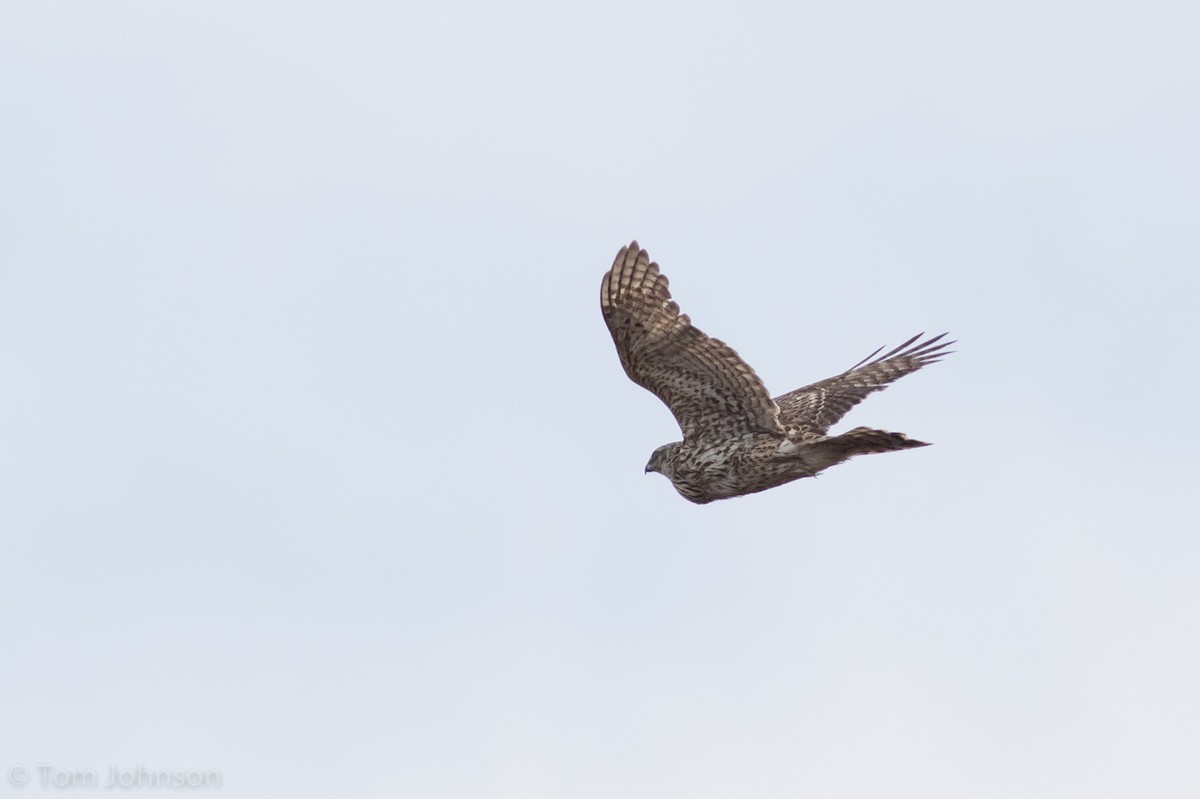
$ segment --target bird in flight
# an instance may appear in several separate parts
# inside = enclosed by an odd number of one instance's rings
[[[921,333],[881,356],[880,349],[843,373],[773,398],[752,368],[728,345],[699,331],[671,298],[667,279],[636,241],[621,249],[601,285],[601,310],[626,373],[632,381],[652,392],[668,406],[682,430],[684,440],[657,447],[644,470],[665,475],[684,498],[699,504],[759,492],[805,477],[811,477],[854,456],[927,446],[902,434],[859,426],[837,436],[827,431],[866,396],[944,356],[952,342],[941,342],[946,333],[920,341]]]

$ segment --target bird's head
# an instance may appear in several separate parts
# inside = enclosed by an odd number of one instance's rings
[[[645,468],[645,473],[657,472],[671,478],[673,473],[674,457],[680,445],[679,441],[658,447],[652,454]]]

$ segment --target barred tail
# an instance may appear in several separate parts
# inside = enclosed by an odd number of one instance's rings
[[[811,445],[805,453],[805,458],[813,472],[818,472],[843,462],[856,455],[879,453],[929,446],[928,443],[908,438],[905,434],[863,427],[859,427],[837,436],[831,437]]]

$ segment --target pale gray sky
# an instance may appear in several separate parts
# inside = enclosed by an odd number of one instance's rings
[[[10,2],[0,10],[0,641],[0,766],[30,770],[24,797],[48,794],[36,765],[107,775],[108,768],[217,769],[225,797],[996,797],[1193,797],[1200,793],[1200,509],[1195,438],[1200,234],[1200,10],[1188,2],[1004,2],[745,4]],[[651,450],[678,435],[667,409],[624,377],[598,311],[598,282],[618,248],[635,236],[662,265],[685,312],[748,359],[777,393],[829,375],[918,331],[952,331],[958,353],[865,402],[845,422],[905,431],[937,446],[856,460],[823,476],[752,497],[697,508],[642,468]]]

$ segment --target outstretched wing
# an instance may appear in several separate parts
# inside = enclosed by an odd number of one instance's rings
[[[601,288],[601,308],[622,364],[629,378],[658,396],[673,413],[687,440],[702,438],[724,439],[752,432],[783,434],[777,406],[754,371],[730,347],[695,328],[670,297],[667,279],[635,241],[620,250],[610,271],[604,275]]]
[[[937,343],[947,334],[942,334],[920,343],[921,333],[886,354],[876,357],[882,348],[842,374],[790,392],[775,399],[780,409],[780,420],[788,428],[823,434],[852,408],[873,392],[884,389],[893,381],[949,354],[945,349],[955,342]]]

